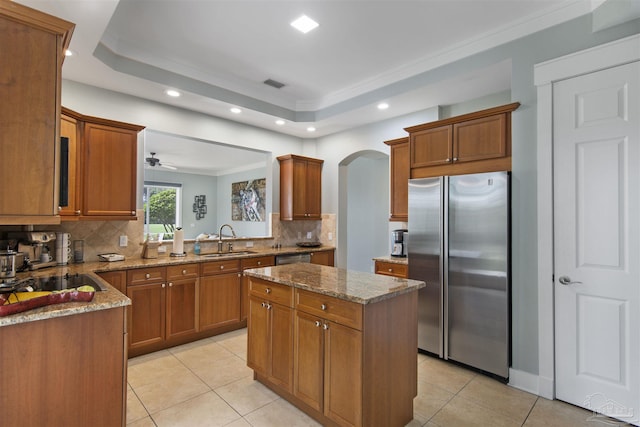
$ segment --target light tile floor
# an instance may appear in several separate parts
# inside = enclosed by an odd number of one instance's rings
[[[246,365],[246,328],[185,345],[130,359],[128,367],[127,425],[138,427],[154,426],[189,427],[204,426],[253,427],[282,426],[320,426],[316,422],[259,383],[252,379],[252,372]],[[408,427],[426,426],[431,427],[488,426],[563,427],[621,425],[595,416],[590,412],[559,401],[551,401],[513,388],[479,374],[434,358],[418,354],[418,395],[414,402],[414,419]]]

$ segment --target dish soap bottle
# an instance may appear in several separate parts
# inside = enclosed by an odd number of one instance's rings
[[[200,245],[200,243],[197,239],[194,244],[194,252],[196,255],[200,255],[201,250]]]

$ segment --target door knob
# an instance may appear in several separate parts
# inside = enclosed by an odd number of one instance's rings
[[[570,277],[566,276],[562,276],[558,279],[560,283],[560,284],[565,285],[578,284],[582,284],[582,282],[578,281],[572,281]]]

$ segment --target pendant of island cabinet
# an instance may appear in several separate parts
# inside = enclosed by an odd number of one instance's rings
[[[61,136],[68,139],[68,172],[67,176],[68,194],[66,206],[60,206],[60,214],[63,221],[84,220],[136,220],[137,158],[137,135],[145,127],[137,125],[83,115],[62,106],[61,125]]]
[[[59,198],[59,132],[61,81],[64,51],[68,48],[75,24],[10,1],[0,1],[0,51],[4,60],[0,80],[0,128],[2,132],[2,153],[0,157],[0,179],[2,186],[0,201],[0,224],[57,224],[61,222],[58,214]]]

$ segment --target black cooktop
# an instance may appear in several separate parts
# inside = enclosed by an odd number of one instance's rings
[[[22,292],[49,291],[62,290],[75,288],[86,285],[91,286],[97,291],[107,290],[91,277],[85,274],[67,274],[62,275],[42,276],[35,276],[21,279],[19,278],[5,279],[0,282],[0,293]]]

